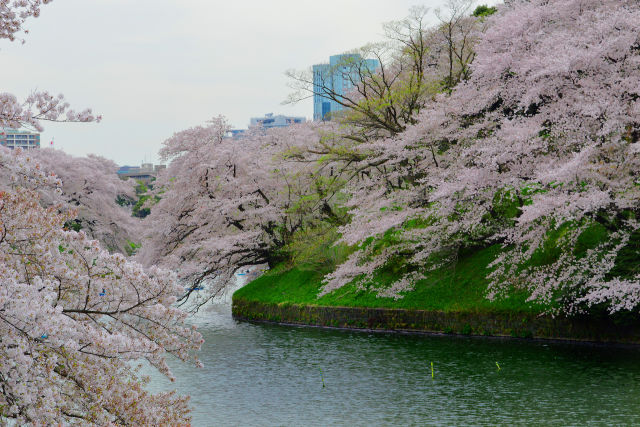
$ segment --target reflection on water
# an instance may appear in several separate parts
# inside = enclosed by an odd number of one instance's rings
[[[451,336],[415,336],[250,324],[233,321],[228,303],[207,306],[193,318],[205,340],[200,357],[205,366],[201,369],[178,363],[170,363],[177,380],[173,384],[160,377],[153,379],[152,390],[176,389],[183,394],[190,394],[194,425],[413,425],[436,424],[450,425],[543,424],[569,425],[586,424],[640,424],[640,349],[619,348]],[[431,378],[430,362],[434,362],[435,378]]]

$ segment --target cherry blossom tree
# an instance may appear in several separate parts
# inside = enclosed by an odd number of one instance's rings
[[[84,233],[68,230],[64,225],[74,220],[77,212],[70,206],[75,200],[85,219],[93,217],[101,224],[91,231],[97,238],[106,233],[105,223],[121,218],[107,207],[122,185],[105,176],[113,165],[97,157],[79,161],[57,152],[36,153],[0,149],[0,424],[12,420],[18,424],[47,425],[77,423],[101,425],[120,424],[148,425],[189,423],[187,398],[171,393],[150,394],[143,385],[150,380],[140,375],[135,363],[145,361],[172,379],[165,357],[167,353],[185,361],[199,363],[194,355],[203,340],[194,328],[185,325],[185,313],[173,306],[182,291],[173,274],[155,267],[147,269],[126,259],[121,253],[111,254]],[[97,121],[89,110],[77,113],[69,109],[62,96],[54,97],[45,92],[31,94],[22,104],[11,94],[0,94],[0,126],[14,128],[22,126],[42,129],[41,121]],[[14,40],[28,17],[37,15],[47,0],[0,0],[0,38]],[[47,167],[59,168],[64,184]]]
[[[171,393],[152,395],[144,389],[144,381],[130,362],[145,360],[165,374],[171,376],[163,355],[168,352],[181,359],[197,362],[192,353],[200,346],[201,336],[193,329],[183,324],[186,314],[172,306],[182,291],[170,273],[156,268],[145,270],[139,265],[126,260],[121,254],[111,254],[101,249],[97,241],[88,239],[85,233],[63,230],[64,223],[73,218],[73,212],[54,205],[43,209],[39,202],[39,190],[43,187],[59,188],[59,179],[43,170],[38,162],[18,151],[0,150],[1,189],[0,194],[0,281],[0,416],[14,419],[19,423],[52,424],[80,421],[96,424],[138,424],[183,423],[188,420],[187,399]]]
[[[206,298],[212,296],[242,267],[265,263],[273,265],[283,256],[280,252],[289,242],[293,234],[310,224],[314,216],[331,215],[332,179],[323,179],[315,161],[306,161],[304,155],[306,148],[321,139],[321,131],[326,125],[312,123],[280,129],[266,130],[259,128],[253,129],[239,139],[225,137],[229,127],[224,117],[216,117],[205,126],[199,126],[177,133],[165,142],[161,152],[163,159],[171,161],[166,170],[159,175],[155,187],[161,199],[151,210],[151,215],[145,220],[148,224],[147,229],[153,230],[145,241],[139,255],[145,265],[159,264],[175,270],[187,290],[187,295],[207,286]]]
[[[140,240],[141,231],[137,229],[139,221],[131,216],[131,209],[127,206],[119,206],[118,201],[131,203],[136,197],[133,182],[120,180],[116,174],[117,166],[114,162],[99,156],[75,157],[54,149],[32,150],[24,154],[34,159],[46,170],[55,174],[62,183],[60,196],[51,191],[41,190],[41,201],[48,205],[63,202],[67,208],[75,210],[78,214],[68,225],[77,231],[83,230],[89,238],[98,240],[109,250],[126,254],[131,242]]]
[[[463,247],[503,243],[503,251],[491,267],[489,297],[507,296],[513,287],[528,289],[532,299],[548,304],[551,311],[579,311],[594,305],[606,305],[611,312],[639,306],[640,278],[637,269],[624,267],[622,260],[629,257],[638,238],[640,106],[639,73],[640,54],[637,24],[640,19],[640,6],[635,1],[535,0],[510,2],[487,20],[491,24],[478,44],[470,78],[450,93],[440,95],[421,112],[418,123],[391,141],[378,140],[360,148],[371,153],[366,160],[388,168],[352,185],[353,221],[342,229],[344,242],[361,245],[361,249],[326,279],[325,293],[359,278],[365,280],[394,255],[404,254],[414,266],[398,283],[397,290],[407,289],[419,276],[418,272],[438,265],[444,259],[455,257]],[[391,231],[397,234],[397,243],[372,253],[375,246],[361,243]],[[402,184],[392,188],[385,183],[395,180]],[[588,239],[599,229],[600,239]]]

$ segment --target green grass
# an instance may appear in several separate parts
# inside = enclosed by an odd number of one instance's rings
[[[513,291],[508,298],[490,302],[485,296],[488,283],[486,279],[487,266],[501,249],[498,245],[474,251],[459,259],[455,266],[443,267],[429,273],[427,278],[416,283],[415,290],[404,293],[404,298],[399,299],[376,297],[376,291],[359,288],[355,284],[350,284],[320,298],[317,297],[322,285],[322,278],[327,272],[310,266],[300,265],[289,268],[283,264],[273,269],[234,293],[234,299],[272,303],[329,306],[364,307],[414,309],[450,312],[492,313],[499,312],[538,313],[543,311],[541,306],[526,302],[526,293]],[[393,271],[387,271],[376,276],[373,288],[388,283],[393,279]]]

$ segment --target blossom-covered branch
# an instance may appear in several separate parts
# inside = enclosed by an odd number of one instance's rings
[[[0,150],[0,168],[4,183],[0,196],[0,274],[2,278],[0,294],[0,405],[2,416],[24,422],[51,424],[79,418],[94,424],[124,423],[149,424],[187,421],[186,399],[170,394],[153,395],[144,390],[142,383],[129,362],[144,359],[166,375],[171,376],[163,355],[168,352],[183,360],[197,362],[191,351],[200,347],[201,337],[196,331],[184,324],[186,314],[171,306],[182,291],[170,273],[154,268],[147,270],[117,254],[112,255],[100,248],[99,243],[88,239],[84,233],[64,230],[63,224],[74,216],[72,211],[59,211],[59,206],[40,207],[38,191],[43,185],[56,186],[55,178],[42,170],[36,162],[18,151]]]

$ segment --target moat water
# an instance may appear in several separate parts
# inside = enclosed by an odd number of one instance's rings
[[[211,304],[192,319],[206,339],[199,356],[204,365],[201,369],[172,361],[170,365],[177,379],[174,384],[155,374],[150,388],[154,391],[176,389],[179,393],[191,395],[193,426],[236,425],[289,425],[302,426],[325,425],[541,425],[640,425],[640,349],[520,340],[465,337],[385,334],[257,324],[233,321],[229,304]]]

